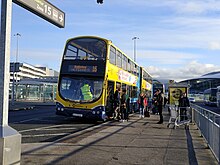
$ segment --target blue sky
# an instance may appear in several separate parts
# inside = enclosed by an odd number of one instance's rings
[[[209,72],[220,70],[220,1],[216,0],[119,0],[105,0],[102,5],[96,3],[96,0],[50,0],[50,2],[66,13],[66,21],[65,28],[59,28],[53,25],[15,4],[13,4],[12,15],[11,61],[15,61],[16,49],[16,38],[13,34],[20,33],[19,42],[19,54],[18,61],[25,62],[34,65],[46,66],[59,71],[60,64],[64,46],[67,39],[73,37],[81,35],[95,35],[109,39],[125,53],[133,59],[133,43],[132,39],[135,35],[140,38],[137,41],[137,63],[145,67],[150,74],[156,78],[161,78],[179,80],[196,77]]]

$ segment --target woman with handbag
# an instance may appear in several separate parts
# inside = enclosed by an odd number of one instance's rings
[[[146,117],[150,117],[150,114],[148,110],[148,99],[146,93],[144,96],[144,116]]]

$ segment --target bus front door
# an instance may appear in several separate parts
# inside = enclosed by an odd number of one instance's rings
[[[108,81],[107,94],[107,100],[106,109],[106,113],[109,118],[112,118],[113,117],[114,109],[114,82],[110,81]]]

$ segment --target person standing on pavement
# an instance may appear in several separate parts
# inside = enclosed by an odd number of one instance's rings
[[[190,105],[188,97],[187,98],[186,93],[183,93],[180,97],[179,101],[180,115],[180,121],[187,120],[188,119],[187,116],[187,112],[186,108],[189,107],[190,107]]]
[[[142,92],[139,96],[138,100],[139,104],[140,118],[144,118],[144,95]]]
[[[162,124],[163,122],[163,117],[162,113],[163,105],[163,98],[160,90],[158,89],[156,93],[156,101],[155,101],[159,114],[160,118],[159,122],[156,123],[158,124]]]
[[[148,101],[147,94],[145,94],[144,97],[144,116],[146,117],[150,117],[150,114],[148,108]]]
[[[114,110],[115,114],[114,118],[120,120],[120,85],[117,84],[117,86],[116,90],[114,94]]]
[[[124,123],[124,120],[126,120],[126,89],[124,89],[123,88],[121,97],[120,101],[121,105],[120,109],[121,113],[121,118]]]
[[[130,98],[128,94],[126,94],[126,111],[125,120],[129,121],[128,120],[129,118],[130,106]]]

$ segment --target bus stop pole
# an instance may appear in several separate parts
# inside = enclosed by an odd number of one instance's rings
[[[9,72],[10,60],[10,49],[11,27],[11,20],[12,4],[12,0],[1,0],[1,24],[0,45],[0,163],[1,165],[16,164],[20,164],[21,146],[21,135],[15,130],[9,126],[8,125],[9,94],[10,70]]]

